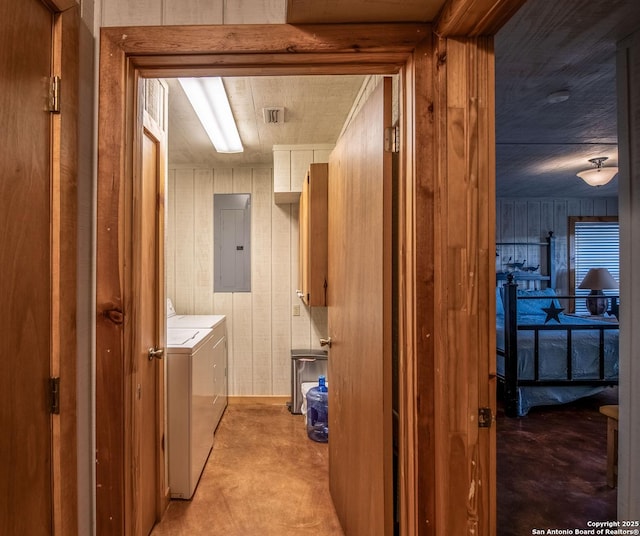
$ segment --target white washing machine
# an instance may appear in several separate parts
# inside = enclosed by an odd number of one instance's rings
[[[215,342],[212,329],[169,329],[167,335],[167,428],[170,494],[172,498],[188,499],[192,497],[213,444],[214,431],[216,424],[214,369],[214,350]]]
[[[205,328],[212,329],[225,320],[225,315],[178,315],[175,310],[171,301],[171,299],[167,299],[167,329],[180,328]]]

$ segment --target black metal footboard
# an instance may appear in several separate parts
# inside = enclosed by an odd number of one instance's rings
[[[553,387],[574,386],[606,386],[617,385],[618,379],[606,378],[605,361],[605,331],[610,330],[616,330],[620,327],[615,322],[609,323],[605,322],[597,324],[524,324],[518,325],[517,302],[517,284],[512,280],[504,284],[504,349],[498,349],[497,353],[504,357],[504,373],[497,375],[503,386],[505,413],[508,417],[517,417],[519,413],[519,401],[518,388],[526,386]],[[549,331],[566,332],[566,376],[555,378],[541,377],[540,368],[540,334]],[[573,368],[573,359],[574,333],[586,331],[599,332],[598,343],[598,366],[597,377],[590,378],[576,377]],[[518,334],[524,331],[533,332],[533,377],[525,379],[518,378]],[[567,298],[567,296],[558,296],[558,298]]]

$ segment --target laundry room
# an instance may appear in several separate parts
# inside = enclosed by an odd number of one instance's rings
[[[168,92],[168,161],[165,259],[166,295],[179,315],[217,314],[226,316],[228,355],[228,394],[230,403],[245,401],[249,398],[284,404],[291,399],[291,349],[320,349],[320,339],[327,336],[327,307],[308,307],[299,296],[299,240],[298,201],[303,180],[311,162],[327,162],[332,148],[349,118],[380,77],[367,76],[303,76],[299,77],[266,77],[224,78],[224,85],[242,141],[242,152],[224,153],[215,151],[179,81],[171,78],[165,81]],[[220,194],[245,194],[250,233],[235,230],[248,244],[234,244],[235,251],[226,257],[230,262],[216,263],[216,231],[214,221],[214,200],[225,196]],[[235,275],[244,272],[240,290],[218,290],[215,271],[225,263]]]

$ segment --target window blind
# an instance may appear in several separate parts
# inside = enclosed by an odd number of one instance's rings
[[[607,268],[616,281],[619,281],[619,222],[576,222],[574,238],[575,250],[574,264],[575,270],[575,295],[588,295],[591,290],[578,288],[590,268],[602,267]],[[576,313],[587,313],[586,305],[584,300],[576,300]],[[605,294],[618,295],[618,290],[604,290]]]

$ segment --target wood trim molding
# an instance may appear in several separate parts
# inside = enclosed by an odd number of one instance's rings
[[[434,324],[433,299],[434,286],[433,275],[433,233],[423,231],[433,228],[435,197],[433,184],[436,150],[433,126],[435,74],[435,57],[432,39],[426,39],[417,46],[403,73],[405,130],[402,147],[399,200],[399,299],[399,326],[400,338],[399,373],[404,379],[399,388],[400,412],[405,418],[399,420],[400,434],[407,444],[399,453],[399,470],[402,475],[400,493],[400,519],[404,535],[435,534],[435,483],[433,434],[427,432],[433,421],[434,399],[432,361],[429,357],[434,353]]]
[[[276,405],[285,407],[290,400],[290,396],[264,396],[254,395],[252,396],[228,396],[227,401],[229,406],[238,405],[251,405],[255,404],[262,405]]]
[[[176,56],[194,54],[209,54],[213,57],[223,54],[231,54],[230,63],[238,63],[243,60],[235,55],[242,54],[267,54],[276,59],[279,54],[297,64],[294,55],[307,53],[318,57],[316,63],[327,65],[327,54],[356,54],[350,58],[353,63],[367,63],[370,57],[378,63],[386,63],[386,58],[381,62],[378,56],[394,53],[409,55],[417,43],[428,35],[428,26],[421,23],[395,23],[391,24],[355,24],[267,25],[255,24],[212,26],[181,26],[104,28],[100,31],[103,39],[108,39],[127,56],[150,55],[167,55]]]
[[[79,3],[75,0],[43,0],[44,3],[50,6],[54,11],[59,12],[63,12],[67,10],[75,8],[79,8]]]
[[[435,33],[441,37],[466,36],[474,37],[479,36],[492,36],[525,4],[526,0],[448,0],[435,22]]]
[[[403,83],[409,88],[405,105],[406,127],[400,205],[400,336],[401,412],[406,418],[400,422],[401,436],[409,445],[400,451],[399,469],[402,475],[400,510],[404,535],[481,534],[495,534],[495,428],[479,432],[474,419],[480,405],[495,408],[495,333],[492,322],[494,304],[491,297],[494,252],[495,184],[493,86],[493,51],[491,38],[436,39],[419,43],[404,73]],[[469,494],[482,481],[487,493]],[[462,452],[466,452],[470,463],[464,467]],[[465,399],[465,406],[454,406],[453,402]],[[457,398],[448,389],[456,384]]]
[[[417,434],[422,443],[417,446],[423,465],[418,471],[420,475],[430,467],[435,467],[433,498],[435,510],[429,513],[434,526],[434,534],[495,534],[495,427],[478,428],[478,407],[489,406],[495,416],[495,300],[491,298],[494,286],[491,280],[495,253],[495,172],[493,39],[489,37],[439,39],[435,42],[436,74],[432,120],[435,126],[433,156],[433,178],[425,184],[425,190],[434,196],[433,214],[426,214],[424,222],[432,232],[430,248],[433,255],[433,282],[427,282],[417,310],[424,310],[426,328],[421,331],[423,337],[432,339],[430,358],[418,361],[422,397],[430,385],[434,386],[433,407],[421,422],[425,427]],[[426,258],[421,269],[428,268]],[[487,493],[478,493],[483,485]]]
[[[77,335],[76,326],[77,292],[77,215],[78,145],[79,56],[78,52],[80,15],[78,5],[54,16],[53,45],[53,71],[64,80],[64,91],[61,97],[61,112],[52,116],[52,138],[53,142],[51,214],[52,266],[51,270],[52,282],[52,376],[60,376],[61,385],[60,415],[52,415],[53,446],[52,450],[54,535],[73,535],[78,533],[77,431],[76,394]]]

